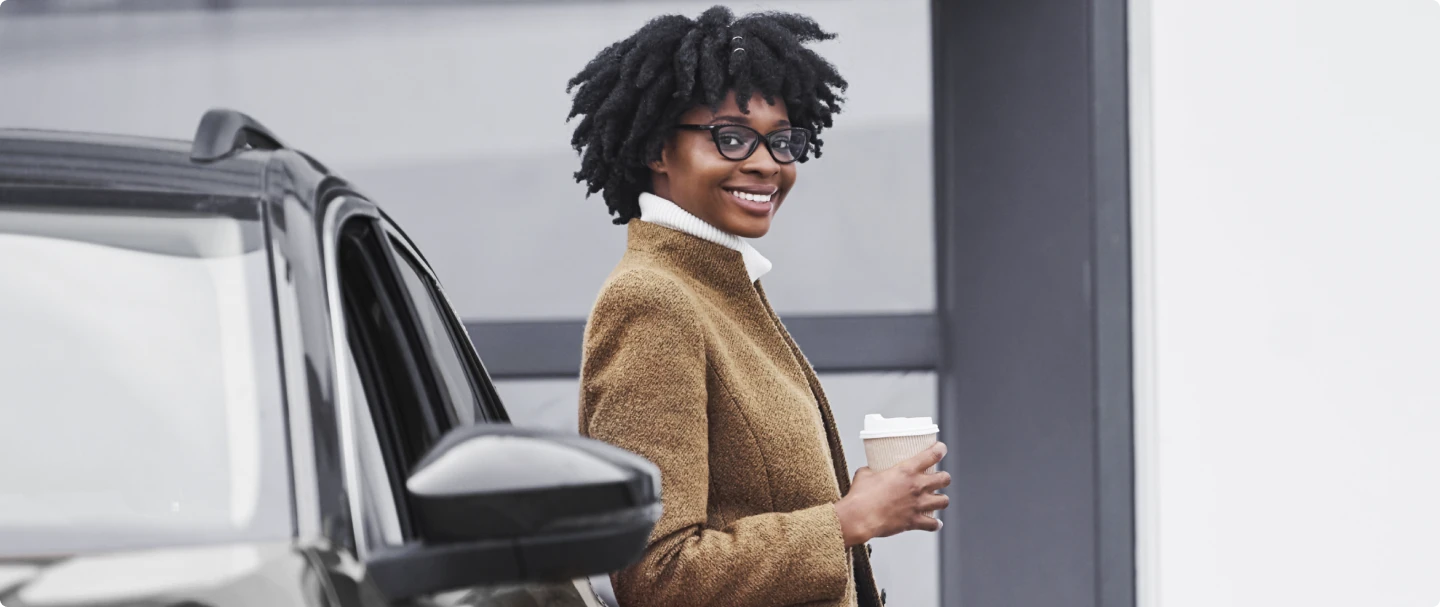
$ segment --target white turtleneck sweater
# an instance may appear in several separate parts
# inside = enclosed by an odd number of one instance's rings
[[[710,242],[721,245],[741,253],[747,272],[752,283],[772,269],[772,263],[762,255],[746,240],[718,229],[692,214],[673,202],[650,193],[641,193],[639,197],[639,205],[641,209],[641,220],[683,232]]]

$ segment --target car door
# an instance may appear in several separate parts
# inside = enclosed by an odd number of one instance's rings
[[[337,348],[337,393],[356,559],[362,563],[368,553],[381,548],[396,548],[425,540],[408,514],[403,483],[413,467],[446,432],[457,426],[479,423],[509,423],[505,411],[470,342],[424,259],[399,229],[367,202],[353,197],[339,201],[330,250],[334,292],[331,297]],[[532,583],[465,588],[406,602],[437,607],[464,606],[486,607],[575,606],[597,607],[601,604],[585,579],[553,583]],[[367,586],[362,573],[357,573],[357,584]]]

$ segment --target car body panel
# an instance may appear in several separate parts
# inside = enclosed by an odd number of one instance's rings
[[[0,560],[0,602],[9,607],[144,605],[206,607],[246,607],[256,605],[284,605],[300,607],[322,607],[329,604],[329,592],[319,570],[314,566],[315,558],[287,541],[164,548],[31,560]]]
[[[323,541],[340,546],[349,545],[351,524],[343,477],[344,471],[336,404],[335,358],[330,321],[332,315],[326,287],[320,208],[329,191],[343,190],[343,182],[329,175],[318,174],[304,158],[287,150],[272,151],[264,168],[263,195],[274,276],[284,372],[296,482],[297,530],[302,541]]]
[[[198,164],[189,161],[189,143],[179,141],[122,136],[5,129],[0,129],[0,183],[164,192],[183,192],[248,197],[256,197],[261,191],[261,178],[267,159],[261,156],[241,153],[214,163]]]

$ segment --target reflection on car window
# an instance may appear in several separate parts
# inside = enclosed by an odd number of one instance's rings
[[[85,213],[0,211],[0,432],[0,553],[47,553],[285,537],[291,529],[275,326],[270,305],[268,266],[255,221],[220,215],[159,215],[114,211]]]
[[[414,260],[397,243],[396,250],[401,274],[411,298],[414,302],[429,343],[437,358],[438,371],[449,395],[451,405],[458,425],[468,425],[476,422],[480,404],[463,358],[457,347],[470,347],[468,343],[458,340],[451,333],[446,320],[448,314],[444,305],[437,300],[438,294],[430,288]]]
[[[484,378],[471,376],[463,348],[471,347],[464,337],[451,334],[453,316],[422,268],[406,251],[403,243],[393,247],[395,265],[385,263],[383,241],[376,240],[375,225],[371,219],[357,219],[343,228],[337,259],[348,343],[343,356],[348,362],[349,408],[352,412],[361,488],[357,497],[363,514],[353,527],[360,547],[397,546],[416,539],[413,519],[408,519],[403,484],[410,467],[400,454],[428,452],[432,440],[402,428],[420,424],[415,414],[426,399],[408,373],[417,369],[407,362],[413,360],[435,375],[451,408],[450,419],[436,421],[470,424],[482,419],[480,398],[475,389]],[[606,607],[585,577],[571,581],[477,586],[428,596],[425,603],[437,607]],[[412,335],[397,288],[404,290],[413,307],[430,353],[412,352],[414,340],[400,340],[400,335]],[[391,268],[398,268],[399,280],[390,275]]]
[[[405,543],[395,500],[396,494],[391,484],[378,434],[353,352],[348,351],[343,354],[348,357],[348,377],[353,411],[355,416],[355,432],[362,485],[363,501],[362,526],[367,546],[398,546]]]
[[[418,373],[417,356],[405,334],[394,290],[399,281],[389,274],[389,264],[372,218],[359,218],[348,221],[342,228],[336,262],[345,328],[344,361],[352,363],[346,378],[349,397],[344,405],[351,413],[361,486],[357,488],[360,512],[353,522],[358,546],[398,545],[413,537],[402,488],[411,468],[429,449],[442,431]]]

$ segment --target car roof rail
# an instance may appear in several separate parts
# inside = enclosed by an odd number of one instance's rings
[[[278,150],[286,147],[275,135],[253,118],[239,111],[221,108],[216,108],[206,112],[199,123],[192,146],[190,157],[193,162],[211,162],[219,160],[241,150],[250,149]]]

